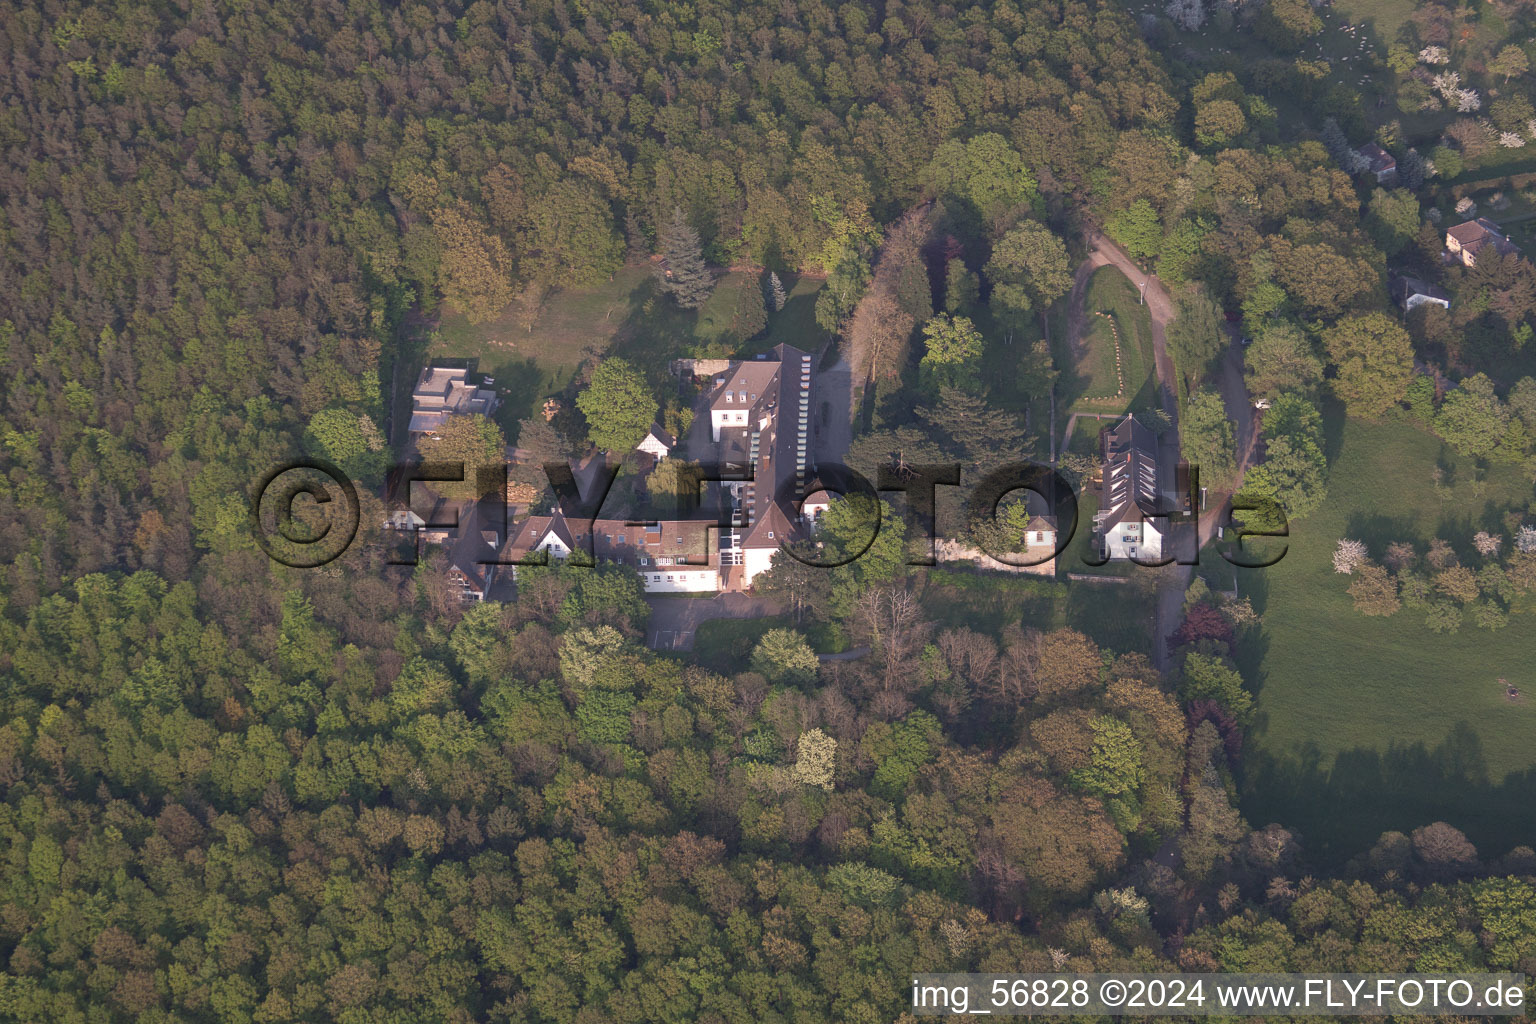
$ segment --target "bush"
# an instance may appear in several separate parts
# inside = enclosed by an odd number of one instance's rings
[[[1396,613],[1401,607],[1402,603],[1398,595],[1398,583],[1384,567],[1366,563],[1357,569],[1354,580],[1348,588],[1356,610],[1367,616],[1389,616]]]
[[[798,686],[807,686],[815,682],[819,663],[818,658],[801,633],[787,629],[771,629],[763,635],[754,648],[751,657],[751,668],[772,682]]]

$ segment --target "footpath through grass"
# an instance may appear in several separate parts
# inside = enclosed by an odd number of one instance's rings
[[[1531,484],[1512,468],[1498,469],[1476,485],[1470,460],[1456,459],[1435,439],[1404,419],[1376,424],[1330,417],[1330,446],[1336,454],[1327,501],[1318,513],[1292,524],[1288,555],[1272,568],[1240,572],[1239,585],[1263,615],[1262,636],[1241,655],[1245,675],[1257,690],[1259,715],[1245,758],[1244,812],[1255,827],[1277,820],[1299,830],[1310,852],[1335,865],[1367,849],[1385,829],[1407,831],[1440,819],[1462,829],[1486,856],[1502,855],[1516,845],[1536,843],[1536,826],[1529,812],[1536,790],[1536,613],[1518,611],[1503,630],[1487,631],[1467,622],[1456,635],[1438,635],[1426,629],[1423,613],[1404,609],[1388,619],[1357,614],[1346,591],[1349,579],[1332,571],[1331,556],[1339,537],[1364,539],[1377,559],[1390,541],[1413,539],[1422,551],[1435,535],[1448,539],[1467,566],[1480,564],[1469,540],[1478,529],[1502,532],[1504,512],[1531,500]],[[1452,496],[1439,496],[1432,477],[1440,464]],[[1499,677],[1519,687],[1524,697],[1518,703],[1507,700]]]

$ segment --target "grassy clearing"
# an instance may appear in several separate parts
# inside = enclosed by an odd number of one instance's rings
[[[1365,850],[1384,829],[1408,830],[1440,819],[1462,828],[1484,853],[1495,856],[1532,839],[1525,809],[1536,796],[1536,671],[1536,616],[1516,613],[1505,629],[1489,632],[1467,623],[1457,635],[1439,636],[1425,629],[1422,613],[1404,610],[1389,618],[1367,618],[1354,612],[1344,579],[1331,569],[1331,553],[1340,536],[1363,539],[1377,556],[1391,540],[1445,537],[1456,546],[1464,564],[1478,565],[1469,537],[1480,528],[1503,532],[1503,513],[1531,501],[1531,484],[1512,469],[1499,470],[1475,486],[1472,467],[1405,420],[1374,424],[1329,417],[1332,453],[1329,499],[1317,514],[1292,525],[1289,552],[1277,566],[1241,574],[1240,586],[1264,617],[1261,638],[1242,653],[1244,673],[1258,692],[1259,715],[1246,761],[1244,810],[1253,824],[1281,821],[1299,828],[1311,852],[1338,862]],[[1431,482],[1438,462],[1456,497],[1441,500]],[[1529,696],[1519,704],[1507,701],[1497,681],[1503,676]]]
[[[694,637],[693,658],[700,664],[714,671],[729,674],[743,670],[745,658],[767,631],[777,628],[793,628],[789,618],[784,616],[747,619],[715,619],[699,623]]]
[[[1152,642],[1152,578],[1133,574],[1153,572],[1121,564],[1095,568],[1084,561],[1096,505],[1091,493],[1078,496],[1078,528],[1067,549],[1057,560],[1057,578],[936,567],[923,573],[923,600],[930,616],[944,628],[963,626],[994,634],[1010,622],[1041,629],[1074,628],[1114,652],[1146,651]],[[1062,579],[1066,573],[1130,577],[1130,583]]]
[[[1155,406],[1157,401],[1150,317],[1136,287],[1115,267],[1102,267],[1092,275],[1085,297],[1085,310],[1088,316],[1087,330],[1078,353],[1059,353],[1058,366],[1072,366],[1072,371],[1062,373],[1058,393],[1063,399],[1061,413],[1084,412],[1116,413]],[[1124,392],[1116,396],[1119,385],[1115,355],[1115,331],[1111,329],[1110,319],[1094,314],[1107,312],[1118,329],[1120,345],[1120,369],[1124,379]]]
[[[1319,11],[1325,27],[1294,54],[1277,52],[1256,37],[1252,30],[1221,27],[1221,19],[1215,16],[1198,32],[1175,31],[1170,54],[1197,80],[1209,72],[1231,71],[1241,79],[1259,62],[1275,58],[1329,61],[1330,71],[1318,84],[1317,95],[1324,95],[1333,86],[1343,86],[1361,97],[1361,108],[1373,121],[1396,118],[1394,74],[1379,65],[1400,22],[1414,9],[1406,0],[1366,0],[1346,11],[1346,2]],[[1318,106],[1284,90],[1263,94],[1276,111],[1279,136],[1291,139],[1307,129],[1318,130],[1322,119]],[[1162,13],[1163,5],[1148,0],[1130,5],[1132,13]],[[1389,15],[1364,9],[1369,5],[1388,6],[1394,4],[1402,9]],[[1344,30],[1345,21],[1356,25],[1364,21],[1366,26],[1352,34]],[[1386,104],[1377,108],[1377,100],[1386,96]]]
[[[423,348],[423,358],[461,358],[478,360],[478,370],[494,377],[504,399],[497,418],[509,438],[515,440],[517,420],[534,415],[546,397],[568,391],[587,353],[619,355],[634,362],[662,385],[670,360],[695,354],[701,344],[695,333],[696,313],[679,310],[658,291],[647,265],[625,266],[604,284],[590,288],[559,290],[550,295],[530,327],[524,312],[514,305],[493,321],[473,325],[453,309],[444,309],[435,333]],[[785,341],[814,351],[826,337],[814,321],[815,298],[822,282],[815,278],[784,279],[789,298],[780,314],[770,314],[768,330],[746,343],[739,354],[750,355]],[[402,368],[402,378],[415,373],[414,369]],[[408,393],[413,377],[402,385]]]
[[[995,635],[1003,626],[1013,623],[1044,630],[1068,627],[1079,630],[1100,645],[1120,653],[1149,649],[1152,606],[1142,589],[1130,584],[1098,583],[1077,581],[1052,582],[1000,573],[987,574],[953,570],[932,571],[924,593],[926,609],[942,628],[966,627]]]
[[[771,616],[743,619],[722,618],[699,622],[694,639],[693,660],[713,671],[728,675],[746,670],[747,657],[764,634],[773,629],[790,629],[802,633],[814,651],[820,654],[836,653],[846,649],[847,643],[839,627],[820,624],[795,625],[789,616]]]
[[[1415,9],[1417,5],[1409,0],[1335,0],[1334,9],[1354,23],[1363,24],[1372,29],[1377,37],[1385,41],[1395,40],[1398,31]]]

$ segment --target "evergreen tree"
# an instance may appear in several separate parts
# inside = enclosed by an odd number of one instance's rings
[[[663,229],[659,239],[663,261],[660,273],[660,286],[682,309],[697,309],[702,306],[712,291],[713,281],[703,259],[699,236],[685,220],[680,209],[674,209],[672,220]]]
[[[552,424],[537,416],[521,420],[517,441],[519,456],[508,473],[513,480],[541,488],[549,484],[544,468],[546,463],[567,461],[573,453],[571,446]]]
[[[787,300],[787,295],[780,279],[776,273],[770,271],[768,279],[768,296],[770,308],[774,313],[782,310]]]
[[[975,305],[979,298],[979,284],[977,276],[969,270],[960,258],[949,259],[946,269],[945,311],[957,315],[967,315]]]
[[[1422,186],[1427,176],[1427,171],[1423,157],[1415,149],[1409,148],[1397,165],[1399,183],[1405,188],[1413,192]]]

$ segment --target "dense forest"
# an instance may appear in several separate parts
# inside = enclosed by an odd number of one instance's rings
[[[1253,704],[1230,654],[1255,617],[1243,603],[1192,590],[1175,672],[1067,629],[1012,622],[994,634],[935,622],[895,541],[848,567],[812,577],[787,560],[765,581],[807,624],[870,647],[869,657],[820,665],[800,631],[770,631],[727,673],[641,645],[648,610],[631,573],[605,570],[527,571],[515,602],[462,607],[431,568],[392,568],[372,537],[323,570],[285,570],[259,551],[247,527],[250,485],[285,458],[383,445],[407,326],[447,303],[474,319],[652,255],[680,212],[710,261],[825,276],[817,317],[853,344],[910,336],[938,297],[978,288],[1026,324],[1065,290],[1066,240],[1100,227],[1171,282],[1197,281],[1173,344],[1197,404],[1222,302],[1265,317],[1337,318],[1341,353],[1382,298],[1383,237],[1363,225],[1356,187],[1320,141],[1282,141],[1264,104],[1228,75],[1176,78],[1113,3],[528,3],[48,3],[0,8],[0,334],[7,385],[0,406],[0,857],[0,1016],[21,1021],[876,1021],[898,1019],[911,970],[1520,969],[1536,966],[1536,857],[1526,847],[1482,857],[1449,825],[1384,836],[1337,880],[1310,875],[1304,835],[1238,815],[1235,777]],[[861,358],[870,377],[912,378],[908,418],[888,416],[858,443],[866,456],[923,446],[977,465],[1025,436],[972,395],[977,376],[874,347]],[[1323,367],[1293,321],[1262,340],[1266,387],[1316,390]],[[1297,400],[1299,468],[1266,484],[1288,502],[1317,501],[1310,404]],[[1480,353],[1498,353],[1530,307],[1483,307]],[[949,289],[910,284],[929,234],[945,235]],[[970,326],[958,299],[928,340],[963,345]],[[1523,270],[1495,266],[1475,275],[1488,290]],[[1050,376],[1038,365],[1017,386],[1036,394]]]
[[[1486,867],[1530,876],[1536,861],[1528,849],[1490,866],[1449,826],[1385,836],[1343,882],[1305,876],[1299,839],[1278,826],[1250,832],[1229,804],[1229,755],[1240,740],[1211,700],[1185,715],[1140,655],[1112,657],[1074,631],[1008,634],[1004,650],[967,629],[943,631],[922,648],[923,674],[851,669],[816,682],[794,633],[762,638],[747,670],[729,678],[646,651],[625,635],[642,611],[627,573],[595,586],[576,568],[535,579],[517,605],[481,604],[452,624],[418,619],[398,597],[370,590],[382,621],[360,619],[339,579],[284,598],[274,626],[199,613],[197,588],[141,572],[119,579],[87,576],[4,631],[12,690],[0,747],[6,877],[0,910],[8,967],[0,1004],[9,1019],[689,1021],[893,1020],[905,994],[895,980],[914,970],[1519,969],[1536,955],[1536,886],[1513,876],[1466,882]],[[976,679],[985,738],[969,743],[941,718],[964,686],[949,676]],[[376,665],[341,633],[373,634]]]

